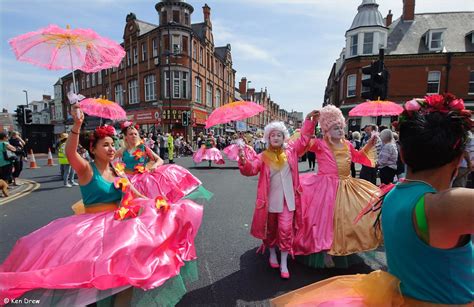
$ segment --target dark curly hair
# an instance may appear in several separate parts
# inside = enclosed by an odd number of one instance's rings
[[[437,112],[426,113],[414,112],[411,117],[399,122],[398,128],[400,133],[399,138],[402,156],[405,163],[415,172],[437,168],[447,164],[461,156],[465,149],[465,146],[468,139],[468,131],[469,127],[466,126],[465,118],[458,116],[457,113],[451,112],[447,113]]]

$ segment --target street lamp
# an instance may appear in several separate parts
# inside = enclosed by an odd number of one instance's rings
[[[28,109],[28,91],[27,90],[23,90],[24,93],[25,91],[26,97],[26,106]]]
[[[167,50],[165,54],[167,57],[168,67],[168,71],[169,79],[168,84],[169,104],[169,133],[171,134],[172,127],[171,114],[171,108],[172,98],[171,94],[172,88],[171,84],[172,80],[171,65],[170,58],[173,54],[173,57],[179,53],[175,53],[175,50]],[[168,30],[167,28],[168,36],[169,44],[168,44],[170,49],[173,48],[172,43],[172,41],[170,33],[170,27],[176,24],[174,21],[169,21],[167,25],[168,25]]]

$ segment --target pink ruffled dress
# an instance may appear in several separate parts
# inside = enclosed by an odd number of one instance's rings
[[[213,142],[208,140],[205,145],[203,144],[200,149],[197,150],[193,155],[193,160],[196,164],[200,163],[204,160],[211,161],[219,165],[225,164],[225,162],[221,153],[215,146],[214,148]]]
[[[202,183],[199,179],[190,173],[187,169],[175,164],[170,164],[162,165],[150,173],[145,167],[148,161],[145,145],[140,144],[133,153],[125,150],[121,159],[125,164],[127,175],[130,181],[137,190],[144,195],[150,198],[154,198],[159,195],[165,196],[169,201],[174,202],[184,197],[201,185]]]
[[[157,289],[167,281],[178,276],[185,263],[197,259],[194,242],[202,220],[203,208],[191,200],[185,199],[167,203],[169,207],[158,209],[154,199],[133,199],[133,206],[141,206],[141,212],[137,217],[121,220],[116,219],[116,212],[110,211],[77,215],[57,219],[45,226],[19,239],[10,254],[0,266],[0,302],[17,298],[26,293],[26,297],[32,298],[35,293],[42,289],[56,289],[49,293],[45,290],[38,295],[45,304],[57,302],[67,305],[88,304],[121,291],[131,286],[138,290],[151,291]],[[86,208],[105,202],[112,204],[110,194],[116,194],[113,184],[100,176],[93,167],[95,175],[86,187],[87,195],[83,195]],[[55,292],[61,292],[61,298],[51,298]],[[95,202],[90,205],[86,200]],[[180,295],[174,302],[180,301]]]

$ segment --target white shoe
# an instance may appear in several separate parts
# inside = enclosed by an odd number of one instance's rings
[[[77,186],[80,185],[76,182],[73,182],[72,184],[73,186]]]
[[[73,186],[70,184],[66,184],[65,187],[70,188]]]

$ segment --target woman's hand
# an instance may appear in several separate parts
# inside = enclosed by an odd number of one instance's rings
[[[317,122],[319,119],[320,114],[319,110],[315,110],[311,111],[306,117],[306,120],[311,120]]]
[[[71,108],[71,113],[70,113],[73,118],[74,122],[74,124],[79,125],[79,126],[82,125],[84,118],[84,114],[82,110],[80,108],[79,104],[75,103],[77,104],[72,105]]]
[[[241,147],[239,150],[239,159],[243,165],[244,163],[245,165],[246,161],[244,151]]]

